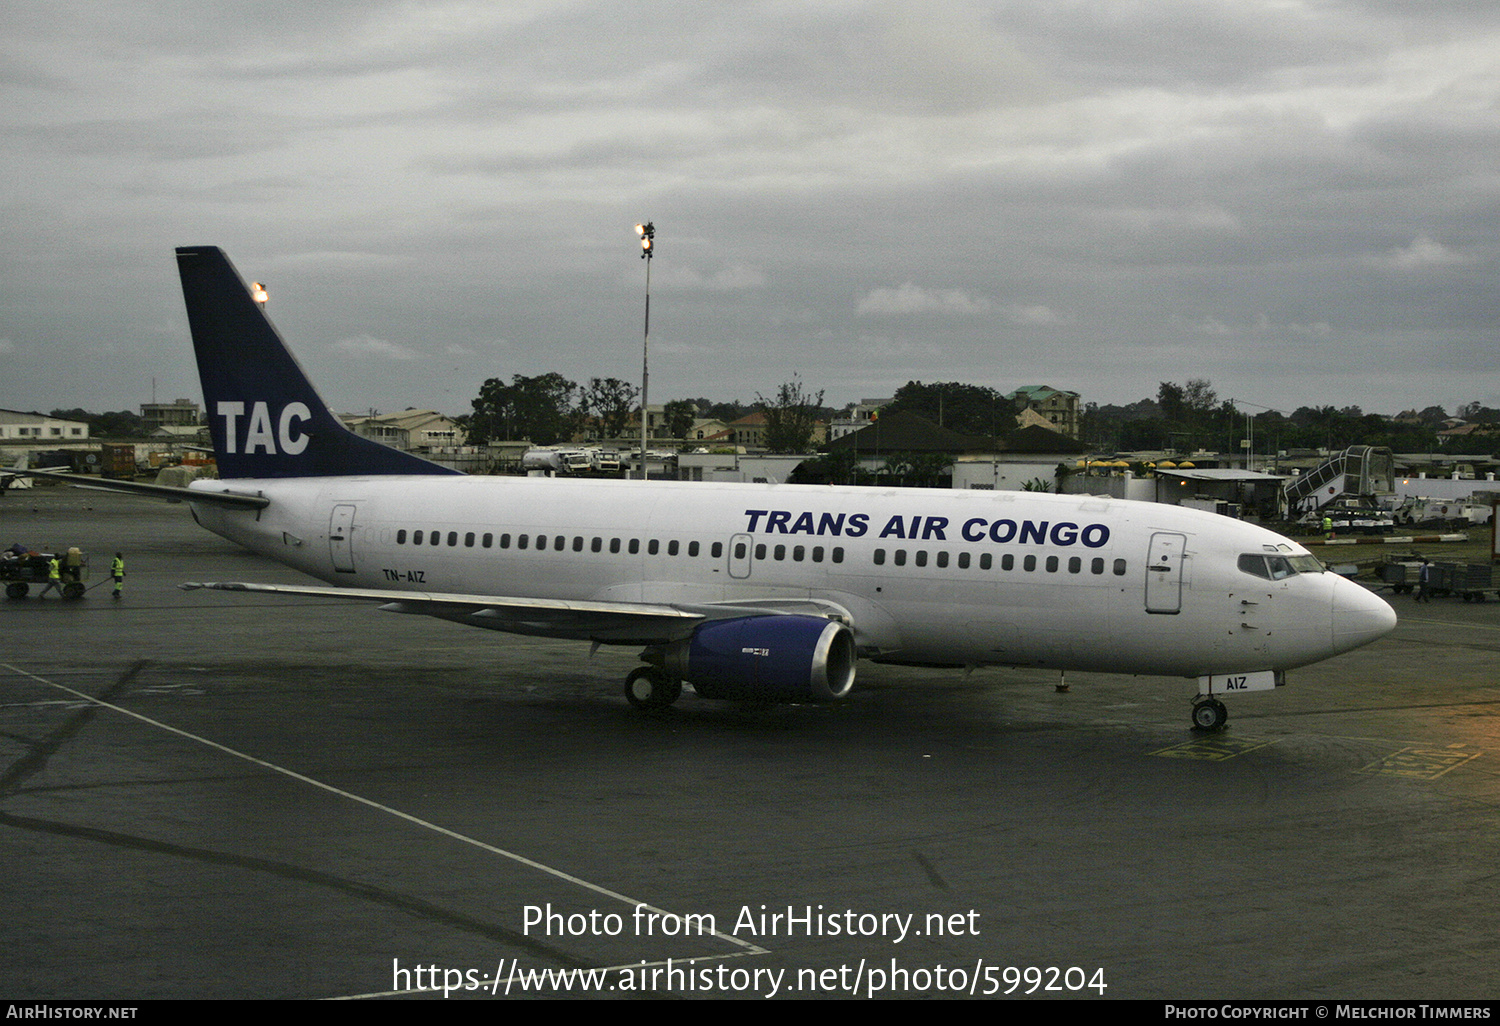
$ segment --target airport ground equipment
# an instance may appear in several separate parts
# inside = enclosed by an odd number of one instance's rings
[[[0,558],[0,582],[4,585],[6,597],[15,600],[27,598],[32,586],[44,588],[49,578],[49,560],[55,557],[51,554],[28,553],[14,558]],[[84,584],[89,575],[87,554],[80,553],[80,561],[76,567],[66,565],[62,567],[61,587],[63,600],[77,600],[83,598],[88,586]],[[65,553],[56,555],[60,562],[65,560]]]

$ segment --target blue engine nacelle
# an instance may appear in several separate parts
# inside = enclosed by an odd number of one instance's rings
[[[795,703],[832,701],[845,697],[854,684],[856,652],[852,631],[845,625],[820,617],[796,615],[767,615],[706,623],[697,628],[689,639],[668,644],[663,650],[662,669],[691,684],[700,696],[713,699]]]

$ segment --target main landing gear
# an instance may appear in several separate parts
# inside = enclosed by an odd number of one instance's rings
[[[1228,712],[1224,704],[1216,698],[1209,696],[1195,701],[1191,716],[1194,729],[1207,732],[1222,730],[1227,722]]]
[[[651,666],[642,666],[632,671],[625,679],[624,692],[627,701],[634,707],[641,710],[654,710],[670,707],[682,694],[682,681],[669,677],[662,670]]]

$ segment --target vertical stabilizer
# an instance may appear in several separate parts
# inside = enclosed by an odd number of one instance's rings
[[[181,247],[176,251],[193,342],[220,474],[224,478],[455,474],[452,470],[352,433],[330,412],[228,258],[217,247]]]

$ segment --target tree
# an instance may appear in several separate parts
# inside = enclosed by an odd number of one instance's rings
[[[1184,422],[1187,409],[1184,390],[1181,386],[1171,382],[1161,382],[1159,386],[1157,402],[1163,420],[1173,423],[1180,423]]]
[[[953,382],[927,384],[917,381],[910,381],[896,391],[892,401],[883,408],[882,413],[907,412],[921,416],[953,431],[966,434],[1000,438],[1008,436],[1014,428],[1016,415],[1013,403],[993,388]]]
[[[583,394],[581,404],[587,411],[599,420],[601,436],[607,438],[620,437],[630,421],[640,390],[629,383],[612,377],[604,378],[591,378],[588,388]]]
[[[696,418],[697,406],[693,401],[684,399],[670,401],[664,405],[663,412],[669,434],[672,438],[686,439]]]
[[[583,414],[574,401],[579,392],[577,384],[554,372],[534,377],[515,375],[510,386],[498,378],[488,379],[472,403],[474,410],[470,420],[472,444],[485,444],[490,441],[527,439],[538,445],[549,445],[572,438]]]
[[[792,381],[781,384],[774,399],[768,399],[757,393],[757,407],[766,415],[766,446],[772,453],[799,453],[808,451],[822,404],[824,393],[821,389],[814,394],[808,392],[795,374]]]
[[[1217,401],[1217,396],[1207,379],[1189,379],[1181,392],[1188,421],[1196,426],[1203,426],[1212,415]]]

